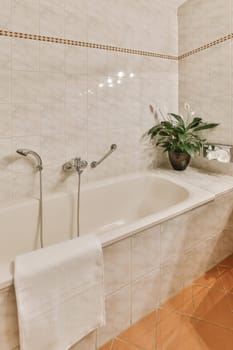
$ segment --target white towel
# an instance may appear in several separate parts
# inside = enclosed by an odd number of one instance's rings
[[[105,323],[104,289],[103,280],[103,257],[101,244],[95,235],[87,235],[82,237],[51,246],[16,257],[15,264],[15,285],[18,313],[20,336],[20,350],[67,350],[73,345],[90,332],[101,326]]]

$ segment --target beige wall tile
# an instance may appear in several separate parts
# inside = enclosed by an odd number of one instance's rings
[[[65,79],[65,75],[61,72],[40,72],[39,77],[39,102],[43,104],[57,104],[61,103],[65,101],[65,86],[66,88]]]
[[[87,79],[85,76],[78,74],[71,73],[67,73],[66,76],[65,98],[66,103],[83,103],[80,101],[87,101],[87,92],[88,94],[87,87]]]
[[[92,332],[91,334],[85,337],[79,342],[73,346],[72,346],[70,350],[96,350],[96,332]]]
[[[12,69],[16,70],[31,71],[38,71],[39,67],[39,42],[30,40],[17,39],[13,38],[15,39],[12,39]]]
[[[8,157],[10,156],[11,152],[11,138],[0,138],[0,169],[4,170],[8,165]],[[11,168],[7,169],[10,170],[10,169]]]
[[[0,137],[7,137],[12,135],[12,116],[11,111],[12,113],[12,107],[10,103],[6,104],[2,103],[0,105]]]
[[[18,325],[17,321],[16,302],[13,287],[4,289],[0,291],[0,315],[1,319],[0,326],[0,341],[2,349],[7,350],[11,350],[18,345]]]
[[[13,198],[12,191],[13,177],[13,173],[9,171],[4,168],[5,169],[1,169],[0,180],[0,201],[2,204],[9,203],[11,202]],[[3,162],[1,159],[1,163]]]
[[[66,72],[86,75],[87,73],[87,48],[85,48],[74,46],[66,46],[65,49],[65,68]]]
[[[0,103],[9,103],[11,99],[11,74],[10,70],[0,70]]]
[[[132,284],[132,323],[134,323],[156,309],[159,304],[160,292],[160,269],[159,267],[148,274],[147,274]]]
[[[39,34],[39,0],[12,0],[12,22],[11,29],[14,31],[24,32],[28,33]]]
[[[34,130],[34,135],[40,135],[41,126],[40,119],[40,112],[39,105],[37,104],[13,104],[12,107],[12,135],[15,136],[29,136],[31,135],[31,131]]]
[[[0,26],[1,28],[5,28],[5,30],[10,30],[11,28],[12,19],[11,16],[11,1],[7,0],[0,0],[1,11],[0,16]]]
[[[64,16],[64,3],[58,0],[40,0],[40,34],[43,35],[59,37],[64,37],[64,23],[65,25]]]
[[[63,72],[65,68],[65,49],[64,45],[51,43],[47,42],[40,42],[40,71],[51,72]]]
[[[174,256],[161,265],[161,280],[160,299],[161,304],[173,296],[180,291],[183,287],[184,264],[184,260],[183,255],[181,255],[177,257]]]
[[[73,40],[87,41],[87,28],[88,22],[87,23],[88,14],[87,16],[88,6],[88,1],[84,0],[66,0],[65,3],[65,38]]]
[[[170,260],[171,258],[176,257],[182,256],[185,249],[185,243],[187,232],[188,225],[189,215],[184,215],[184,214],[176,217],[161,224],[161,263],[163,264]]]
[[[14,103],[33,104],[38,103],[39,81],[39,76],[38,72],[15,71],[14,71],[12,73],[12,102]]]
[[[103,252],[104,256],[104,264],[105,294],[107,295],[119,289],[130,282],[130,239],[125,240],[121,241],[105,248],[104,248]]]
[[[65,137],[63,133],[62,134],[48,135],[42,135],[41,138],[41,155],[43,159],[43,161],[45,165],[51,165],[60,164],[60,167],[66,161],[65,144]]]
[[[125,287],[111,295],[106,298],[106,325],[101,328],[97,330],[97,341],[98,347],[104,344],[118,334],[129,327],[130,323],[130,287]]]
[[[60,134],[64,133],[65,123],[65,115],[64,104],[58,103],[60,104],[41,104],[40,106],[40,110],[41,134],[43,135],[47,135]]]
[[[0,64],[1,70],[6,70],[11,69],[11,40],[13,39],[6,37],[0,37],[0,43],[1,51],[0,60]]]
[[[132,237],[132,280],[138,279],[141,275],[142,276],[151,271],[160,265],[160,227],[159,225],[149,229],[148,229]]]

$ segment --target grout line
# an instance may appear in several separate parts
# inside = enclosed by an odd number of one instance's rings
[[[132,299],[133,301],[132,293],[133,295],[133,282],[134,284],[133,277],[133,239],[134,238],[130,237],[130,262],[129,260],[130,268],[130,283],[129,281],[130,287],[129,286],[130,290],[130,326],[132,326],[133,314],[133,304]]]
[[[113,349],[114,341],[115,343],[115,339],[116,338],[112,339],[111,344],[109,350],[112,350]]]
[[[138,349],[141,350],[146,350],[146,349],[142,347],[135,343],[128,341],[124,340],[117,336],[117,337],[114,339],[119,341],[123,344],[130,345],[132,345]]]

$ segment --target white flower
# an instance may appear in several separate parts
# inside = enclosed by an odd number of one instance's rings
[[[195,112],[191,110],[191,106],[186,102],[185,101],[184,108],[186,111],[186,116],[185,120],[186,118],[185,123],[187,124],[189,123],[195,114]]]

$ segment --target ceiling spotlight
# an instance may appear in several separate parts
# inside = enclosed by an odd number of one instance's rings
[[[129,77],[132,78],[135,76],[134,73],[130,73]]]
[[[113,81],[112,78],[108,78],[107,81],[110,85]]]
[[[101,82],[98,86],[101,88],[104,86],[103,82],[102,84]]]
[[[119,78],[117,81],[117,84],[121,84],[121,80]]]

